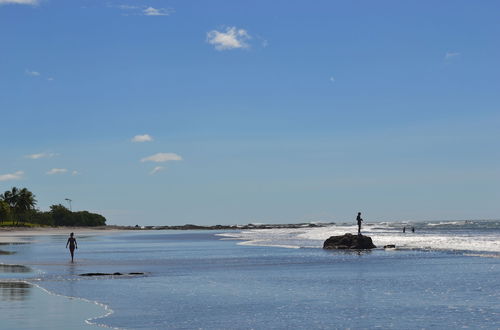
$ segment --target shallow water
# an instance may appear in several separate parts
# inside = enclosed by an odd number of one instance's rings
[[[2,263],[22,264],[34,269],[34,272],[10,274],[11,278],[25,278],[52,292],[67,296],[80,297],[108,305],[115,313],[91,322],[112,327],[135,329],[247,329],[418,328],[432,328],[437,329],[462,327],[496,329],[500,327],[500,258],[469,256],[470,250],[429,249],[377,250],[369,252],[326,251],[319,248],[290,249],[267,246],[237,245],[241,241],[228,240],[227,232],[197,231],[149,231],[145,232],[128,232],[106,236],[77,237],[79,246],[74,264],[68,263],[69,253],[64,248],[66,236],[38,237],[29,244],[2,247],[17,254],[0,256]],[[266,245],[314,246],[317,235],[313,229],[288,231],[284,242],[278,229],[273,232],[252,231],[243,235],[267,235]],[[145,276],[83,278],[77,275],[89,272],[146,272]],[[243,239],[240,233],[230,232],[231,236]]]
[[[72,299],[52,294],[41,288],[25,282],[0,282],[0,308],[2,315],[0,322],[0,329],[89,329],[93,328],[98,329],[99,327],[90,325],[84,321],[103,314],[103,307],[93,303],[83,301],[79,299]]]

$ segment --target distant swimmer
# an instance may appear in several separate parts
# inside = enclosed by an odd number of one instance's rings
[[[415,231],[415,228],[413,226],[411,229],[412,233],[416,232]]]
[[[69,244],[69,248],[71,256],[71,262],[73,262],[74,256],[74,250],[77,249],[77,242],[75,238],[74,237],[74,233],[71,233],[70,236],[67,241],[66,247],[67,249]]]
[[[358,235],[361,235],[361,223],[363,220],[361,217],[361,212],[358,212],[357,218],[356,218],[358,226]]]
[[[406,229],[406,227],[403,227],[403,233],[405,233]]]

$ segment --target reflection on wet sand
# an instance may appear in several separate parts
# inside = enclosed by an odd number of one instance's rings
[[[0,273],[26,273],[31,272],[31,269],[29,267],[21,265],[14,265],[4,264],[0,264]]]
[[[26,300],[29,296],[31,292],[31,285],[25,282],[0,282],[0,301],[19,301]]]

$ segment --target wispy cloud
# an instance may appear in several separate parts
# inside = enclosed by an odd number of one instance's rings
[[[235,27],[227,27],[222,31],[213,30],[208,32],[206,40],[209,44],[214,45],[215,49],[220,51],[225,50],[237,49],[242,48],[250,48],[246,41],[252,38],[245,29],[238,29]]]
[[[331,75],[329,79],[330,81],[330,82],[334,83],[335,82],[335,78],[332,76]]]
[[[140,143],[145,142],[149,142],[153,141],[153,137],[148,134],[143,134],[145,135],[138,135],[134,136],[131,140],[132,142],[136,142]]]
[[[169,8],[158,8],[148,7],[142,10],[144,16],[169,16],[172,12],[173,14],[173,9]]]
[[[36,77],[34,76],[38,76],[42,75],[37,71],[31,70],[26,69],[25,72],[26,75],[32,76]]]
[[[158,153],[151,156],[147,157],[141,159],[141,162],[163,162],[174,161],[178,161],[183,160],[181,156],[174,153]]]
[[[81,174],[77,171],[75,170],[74,170],[72,172],[73,177],[74,176]]]
[[[13,173],[0,175],[0,181],[5,181],[22,179],[24,172],[22,171],[17,171]]]
[[[25,72],[26,75],[33,77],[42,77],[42,74],[38,71],[26,69]],[[46,80],[49,81],[54,81],[54,78],[52,77],[47,77]]]
[[[34,6],[39,4],[39,1],[37,0],[0,0],[0,5],[7,4],[15,4],[26,5],[30,5]]]
[[[454,58],[459,57],[461,54],[458,52],[447,52],[445,55],[445,60],[450,60]]]
[[[131,10],[138,9],[141,7],[130,5],[119,5],[117,6],[116,7],[123,10]],[[110,7],[112,7],[111,5]]]
[[[122,10],[124,16],[138,15],[145,16],[169,16],[176,11],[172,8],[156,8],[149,6],[141,6],[129,5],[125,4],[123,5],[107,5],[110,7],[118,8]]]
[[[148,174],[153,175],[161,171],[165,170],[165,167],[161,166],[158,166],[156,167]]]
[[[35,159],[45,158],[49,158],[59,155],[55,153],[47,153],[43,152],[45,153],[39,153],[27,155],[25,156],[26,158]]]
[[[60,174],[64,174],[64,173],[68,172],[68,170],[64,168],[54,168],[45,173],[48,175]]]

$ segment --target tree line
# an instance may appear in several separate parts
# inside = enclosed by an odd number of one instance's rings
[[[101,226],[106,225],[106,219],[102,215],[85,211],[73,212],[60,204],[50,205],[50,211],[41,211],[35,208],[37,201],[34,194],[26,188],[20,188],[14,187],[0,195],[0,225],[9,223],[15,226],[23,226],[27,224],[32,224],[52,226]]]

